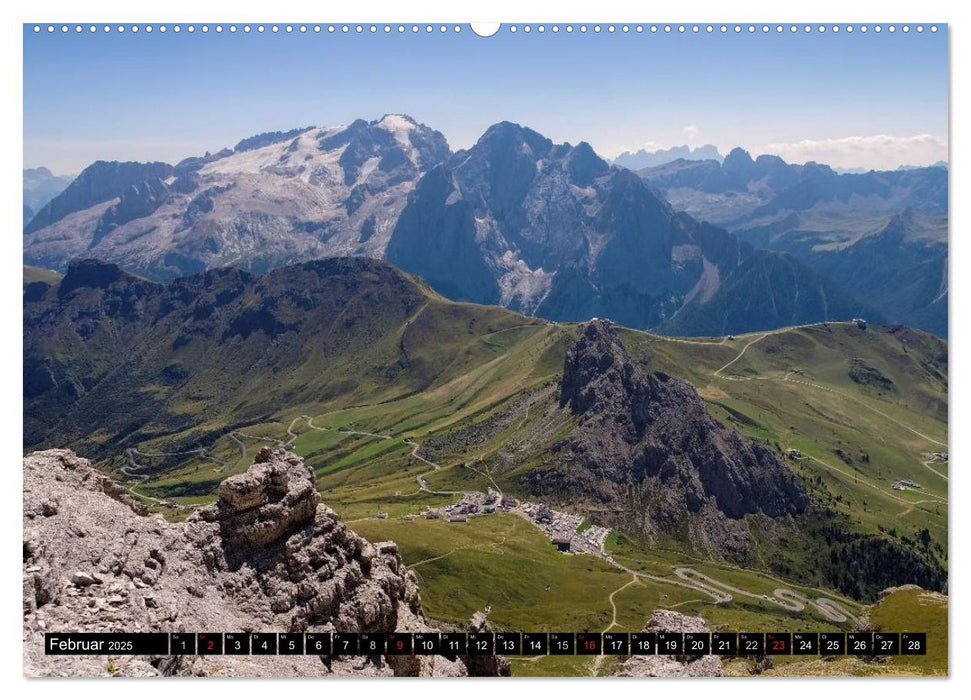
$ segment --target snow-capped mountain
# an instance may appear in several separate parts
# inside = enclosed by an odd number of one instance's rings
[[[507,122],[494,125],[469,149],[452,154],[442,134],[403,115],[387,115],[379,120],[331,128],[308,128],[261,134],[242,141],[234,148],[177,163],[94,163],[34,217],[24,234],[25,263],[62,270],[76,257],[103,259],[153,280],[166,280],[216,267],[231,266],[259,272],[291,263],[333,256],[383,257],[408,272],[419,274],[437,291],[453,299],[495,304],[556,320],[576,321],[599,315],[635,327],[694,334],[721,334],[853,316],[862,308],[803,265],[780,254],[757,251],[728,232],[675,211],[662,196],[633,171],[608,164],[587,144],[558,144],[528,128]]]
[[[232,265],[258,271],[297,261],[337,255],[382,256],[387,240],[407,197],[425,170],[449,156],[443,135],[403,115],[388,115],[377,121],[358,120],[345,127],[313,128],[257,136],[240,142],[235,149],[149,170],[140,164],[96,163],[84,171],[75,183],[38,213],[24,232],[25,259],[46,267],[63,268],[70,259],[83,255],[117,262],[127,269],[155,279],[168,279],[216,266]]]
[[[426,279],[449,298],[496,304],[554,320],[573,321],[603,316],[633,327],[702,334],[737,332],[853,315],[854,302],[794,260],[753,249],[722,229],[700,222],[675,210],[633,171],[608,165],[588,144],[556,144],[531,129],[505,122],[490,127],[472,148],[457,153],[425,175],[411,196],[397,223],[386,251],[387,260]]]

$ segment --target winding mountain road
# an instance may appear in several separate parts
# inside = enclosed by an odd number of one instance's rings
[[[771,596],[755,593],[716,579],[689,567],[674,567],[674,577],[655,575],[633,570],[617,561],[601,547],[599,551],[588,552],[614,567],[631,575],[631,580],[610,594],[609,601],[613,610],[611,623],[607,630],[616,625],[617,611],[613,596],[641,579],[695,590],[709,597],[717,604],[731,603],[736,595],[772,604],[791,612],[800,612],[810,605],[821,615],[831,621],[841,623],[857,618],[835,601],[822,597],[811,600],[787,588],[776,588]],[[232,430],[228,435],[239,446],[242,460],[246,455],[246,446],[242,438],[269,441],[284,447],[291,447],[299,436],[294,429],[298,421],[303,420],[311,430],[363,436],[381,440],[394,440],[394,435],[346,429],[329,428],[315,424],[312,417],[303,415],[292,420],[286,430],[289,441]],[[173,503],[135,492],[135,487],[150,478],[144,472],[148,467],[137,462],[136,456],[155,457],[180,456],[195,454],[223,465],[228,464],[207,454],[206,447],[182,452],[160,453],[144,453],[132,447],[125,451],[130,465],[121,468],[122,473],[136,482],[127,488],[133,495],[170,507]],[[429,470],[416,476],[418,488],[412,495],[423,492],[433,495],[463,496],[477,492],[465,491],[437,491],[429,488],[424,475],[443,468],[439,464],[420,455],[421,444],[403,437],[402,443],[411,447],[410,456],[429,466]],[[501,498],[501,491],[490,474],[471,467],[466,467],[490,480]],[[726,368],[743,355],[745,350],[762,337],[749,342],[737,357],[718,371]],[[415,566],[445,557],[454,552],[448,553],[411,565]],[[903,503],[910,503],[892,495],[886,494]],[[527,520],[542,531],[538,524],[523,516]],[[595,665],[592,670],[594,676],[600,666]]]
[[[718,580],[688,567],[680,567],[675,569],[675,575],[685,580],[692,581],[702,581],[712,587],[723,589],[733,594],[758,600],[764,600],[792,612],[800,612],[804,610],[807,603],[813,606],[821,615],[834,622],[841,623],[851,619],[855,622],[857,618],[834,601],[830,599],[821,597],[811,600],[787,588],[776,588],[771,596],[761,595]]]
[[[128,448],[125,452],[127,458],[129,462],[129,466],[122,466],[119,470],[130,479],[136,482],[126,485],[126,490],[136,498],[148,500],[159,505],[181,509],[186,507],[175,503],[140,493],[135,490],[137,486],[145,482],[150,478],[148,474],[137,473],[150,468],[146,465],[139,464],[135,459],[135,455],[138,451],[134,448]]]
[[[633,570],[617,561],[601,547],[599,551],[587,552],[632,576],[632,580],[611,593],[609,600],[614,611],[611,625],[607,627],[607,631],[616,624],[616,607],[613,596],[640,578],[699,591],[711,598],[716,604],[733,602],[733,594],[769,603],[791,612],[799,612],[805,609],[807,603],[811,605],[824,617],[831,621],[840,623],[857,618],[836,602],[826,598],[809,599],[788,588],[776,588],[771,596],[762,595],[720,581],[689,567],[675,567],[673,577],[659,576]],[[412,448],[410,456],[430,466],[430,470],[416,476],[418,489],[407,496],[423,492],[435,495],[463,496],[475,492],[457,491],[433,491],[427,485],[424,476],[432,471],[441,470],[441,465],[422,456],[420,443],[409,439],[402,439],[403,443]],[[367,436],[377,439],[388,440],[394,439],[392,435],[330,428],[315,425],[311,416],[301,416],[311,429]],[[490,474],[468,466],[466,467],[489,479],[501,497],[501,491]],[[453,551],[411,565],[415,566],[449,556]],[[526,520],[542,531],[538,524],[522,513],[518,513]],[[593,670],[594,676],[599,667],[595,666]]]

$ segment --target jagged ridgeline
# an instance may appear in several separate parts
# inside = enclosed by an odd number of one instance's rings
[[[863,315],[872,321],[897,320],[894,305],[872,310],[865,288],[851,296],[827,276],[825,266],[811,267],[787,250],[762,250],[725,229],[680,211],[635,171],[610,165],[586,142],[557,144],[532,129],[508,122],[492,125],[470,149],[452,152],[442,134],[406,116],[390,114],[374,121],[356,120],[347,126],[271,132],[243,140],[233,148],[176,163],[95,162],[35,214],[24,229],[24,263],[65,272],[72,259],[93,256],[160,283],[228,264],[258,274],[280,266],[324,257],[353,255],[385,259],[408,272],[421,275],[433,289],[451,299],[491,304],[558,321],[582,321],[595,316],[611,318],[627,326],[690,335],[733,333]],[[931,262],[899,297],[937,296],[941,272]],[[940,317],[941,303],[925,315]]]
[[[774,155],[753,156],[737,147],[721,162],[708,155],[690,160],[683,157],[639,170],[641,176],[664,194],[673,206],[697,218],[724,227],[741,240],[760,248],[789,254],[890,319],[947,337],[948,175],[946,163],[923,168],[900,168],[894,171],[841,173],[821,163],[791,164]]]
[[[244,469],[260,441],[291,444],[313,469],[330,505],[352,520],[386,510],[402,516],[468,488],[492,489],[561,507],[616,530],[621,548],[658,548],[765,569],[808,584],[826,584],[865,599],[886,586],[913,582],[939,591],[946,579],[947,458],[930,454],[946,448],[947,344],[928,334],[899,327],[832,323],[732,338],[686,340],[663,338],[598,322],[576,325],[544,322],[499,307],[447,301],[421,281],[383,262],[362,258],[335,258],[283,267],[261,275],[224,267],[161,284],[127,274],[114,265],[92,260],[73,262],[63,278],[34,276],[24,289],[24,354],[25,448],[70,447],[126,481],[137,479],[139,493],[189,509],[212,501],[224,476]],[[890,485],[903,482],[920,484],[904,492]]]

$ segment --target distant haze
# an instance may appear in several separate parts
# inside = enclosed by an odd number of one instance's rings
[[[634,152],[627,151],[613,159],[613,164],[635,170],[660,165],[679,159],[692,160],[715,160],[722,163],[723,156],[715,146],[709,144],[694,149],[687,145],[651,151],[644,149]]]

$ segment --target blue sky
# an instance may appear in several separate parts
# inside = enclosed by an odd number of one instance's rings
[[[588,141],[605,157],[627,150],[713,143],[724,152],[738,144],[756,153],[775,152],[794,162],[815,159],[842,167],[890,167],[947,159],[948,81],[946,26],[935,33],[792,33],[663,34],[501,32],[490,38],[477,37],[465,26],[460,34],[321,34],[164,33],[36,33],[24,27],[24,167],[47,166],[57,173],[75,173],[95,159],[175,160],[228,146],[255,133],[298,126],[343,124],[357,118],[375,119],[389,112],[405,113],[443,132],[453,148],[469,147],[488,126],[503,119],[527,125],[557,141]]]

